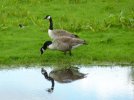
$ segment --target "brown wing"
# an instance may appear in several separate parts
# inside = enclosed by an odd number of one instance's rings
[[[75,46],[81,44],[85,44],[85,40],[84,40],[77,38],[72,38],[71,41],[71,46]]]
[[[73,45],[74,46],[81,44],[85,44],[85,40],[80,39],[78,38],[74,38],[63,36],[64,37],[60,37],[55,40],[58,41],[58,44],[68,46],[70,49]]]
[[[57,50],[66,51],[70,49],[71,48],[70,44],[71,42],[69,38],[70,37],[63,38],[65,37],[58,37],[60,38],[55,38],[57,39],[53,40],[53,44],[54,44]],[[70,41],[70,42],[69,43],[69,41]]]
[[[77,38],[78,36],[67,31],[63,30],[53,30],[54,34],[57,34],[55,35],[60,37],[61,36],[66,36],[74,38]]]

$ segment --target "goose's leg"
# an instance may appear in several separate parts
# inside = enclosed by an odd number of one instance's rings
[[[64,52],[64,55],[66,55],[66,52]]]
[[[69,55],[72,56],[71,50],[69,50]]]

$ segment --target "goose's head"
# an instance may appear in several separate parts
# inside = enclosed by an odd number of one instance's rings
[[[43,68],[41,68],[41,72],[43,75],[47,73],[45,69]]]
[[[46,15],[44,19],[48,19],[48,20],[52,18],[50,17],[52,16],[48,15],[47,16]]]
[[[46,41],[40,49],[41,55],[43,54],[43,53],[47,48],[51,43],[52,45],[52,41]]]

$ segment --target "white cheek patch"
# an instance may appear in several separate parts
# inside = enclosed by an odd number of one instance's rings
[[[43,71],[40,73],[44,74],[46,72]]]
[[[48,16],[47,19],[50,19],[51,17],[52,16]]]
[[[44,51],[44,49],[42,48],[43,53]]]

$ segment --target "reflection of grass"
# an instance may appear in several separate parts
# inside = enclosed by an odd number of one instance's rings
[[[60,64],[69,63],[75,63],[79,64],[83,63],[88,64],[95,62],[114,62],[121,63],[125,62],[132,63],[134,62],[134,33],[133,35],[134,27],[134,1],[132,0],[127,1],[127,0],[120,1],[92,0],[34,0],[5,0],[0,2],[1,6],[0,7],[0,49],[0,64],[33,64],[31,63],[40,64],[51,64],[49,63],[57,64],[62,63]],[[68,30],[77,34],[82,38],[88,41],[90,45],[80,47],[73,51],[73,57],[68,56],[64,56],[62,53],[58,52],[48,51],[42,56],[40,56],[39,49],[45,40],[49,40],[47,33],[48,21],[44,21],[43,17],[48,14],[52,15],[54,23],[54,28],[59,28]],[[24,28],[19,28],[19,24],[24,25]]]

